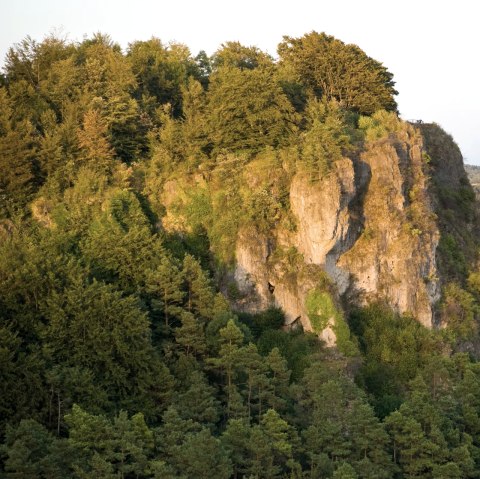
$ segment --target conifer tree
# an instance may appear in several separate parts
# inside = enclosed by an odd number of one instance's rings
[[[189,254],[184,256],[182,272],[184,280],[186,284],[187,293],[186,302],[186,310],[205,319],[213,319],[213,308],[215,304],[215,295],[208,277],[197,260]]]
[[[150,295],[152,299],[152,307],[162,313],[165,325],[168,329],[172,320],[180,315],[181,311],[180,306],[185,295],[182,289],[183,276],[175,263],[167,255],[162,255],[156,268],[147,273],[146,282],[146,290]],[[182,315],[183,321],[189,322],[185,315]]]
[[[183,310],[180,316],[181,326],[175,329],[174,333],[176,342],[180,345],[187,356],[193,355],[196,356],[203,356],[206,352],[206,345],[204,329],[202,323],[192,314]]]
[[[36,146],[34,130],[32,125],[28,120],[14,121],[13,116],[13,107],[9,100],[6,89],[0,88],[0,169],[3,173],[0,177],[0,214],[4,217],[14,214],[19,208],[23,208],[30,199],[35,188],[36,176],[36,166],[35,162],[36,152]]]
[[[207,379],[201,371],[193,371],[189,376],[187,381],[188,389],[178,395],[176,402],[182,418],[188,420],[192,420],[206,426],[213,427],[219,418],[220,412],[220,404],[215,397],[215,389],[209,384]]]

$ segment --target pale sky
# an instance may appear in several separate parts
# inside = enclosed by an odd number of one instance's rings
[[[399,94],[397,98],[401,115],[405,119],[421,119],[426,122],[435,121],[454,137],[461,149],[466,163],[480,164],[480,55],[480,30],[478,26],[478,0],[249,0],[103,0],[0,0],[0,58],[2,63],[8,48],[28,35],[40,42],[52,30],[62,31],[71,40],[79,40],[98,31],[108,34],[125,49],[130,41],[159,37],[164,43],[175,41],[187,44],[194,55],[203,49],[211,55],[223,42],[237,40],[246,45],[254,45],[276,56],[276,47],[283,35],[300,36],[314,30],[332,35],[347,43],[355,43],[370,56],[383,63],[393,74]]]

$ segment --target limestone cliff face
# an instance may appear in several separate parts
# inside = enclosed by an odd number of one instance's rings
[[[436,263],[436,251],[439,235],[427,190],[427,183],[424,168],[423,143],[421,137],[412,131],[394,139],[370,145],[360,158],[370,171],[371,178],[363,202],[363,214],[364,220],[362,234],[351,248],[339,258],[338,266],[350,273],[350,292],[358,295],[357,301],[362,304],[378,299],[384,300],[400,313],[410,313],[426,326],[432,326],[433,311],[432,307],[439,298],[439,287]]]
[[[244,299],[239,301],[236,306],[246,310],[257,311],[271,305],[282,306],[289,324],[299,319],[307,330],[314,329],[307,306],[307,297],[315,286],[321,272],[326,272],[340,294],[354,304],[363,305],[375,300],[384,300],[399,312],[411,314],[428,327],[432,326],[433,308],[440,294],[436,262],[436,252],[439,234],[428,191],[425,154],[422,136],[413,127],[409,127],[385,139],[369,143],[357,157],[336,162],[330,174],[318,182],[312,184],[306,176],[297,173],[291,182],[289,194],[291,213],[296,221],[296,232],[286,231],[279,228],[268,234],[259,235],[254,229],[242,229],[237,240],[235,279]],[[335,342],[335,320],[333,316],[318,334],[331,344]]]
[[[451,138],[435,125],[415,125],[399,122],[394,132],[366,142],[360,150],[333,163],[328,174],[313,182],[311,175],[271,152],[251,162],[243,157],[228,159],[228,171],[222,162],[211,170],[177,177],[165,182],[161,200],[166,212],[162,219],[161,228],[182,234],[192,232],[192,217],[208,231],[211,251],[227,265],[235,258],[232,269],[222,268],[218,275],[220,286],[236,310],[257,312],[272,306],[281,307],[285,313],[287,326],[301,323],[305,330],[313,331],[331,345],[338,343],[339,334],[345,335],[346,326],[342,311],[344,305],[365,305],[375,301],[385,302],[398,312],[410,314],[427,327],[440,326],[436,306],[440,297],[442,281],[455,274],[455,267],[442,256],[442,238],[447,237],[446,249],[455,241],[467,254],[477,220],[464,204],[473,193],[466,179],[460,152]],[[262,213],[254,219],[248,214],[252,204]],[[232,180],[234,166],[236,178]]]

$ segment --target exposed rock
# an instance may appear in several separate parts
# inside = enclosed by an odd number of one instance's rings
[[[435,254],[439,235],[427,190],[427,180],[424,170],[423,146],[422,137],[410,126],[390,138],[371,143],[358,158],[338,161],[331,173],[316,183],[311,183],[308,177],[298,174],[292,180],[290,190],[291,211],[296,219],[297,231],[293,233],[280,230],[272,231],[270,238],[252,231],[242,231],[237,242],[235,278],[242,292],[256,300],[242,302],[242,307],[255,312],[272,304],[283,307],[288,325],[300,317],[305,330],[313,330],[305,306],[306,295],[315,285],[315,274],[306,274],[306,266],[311,265],[327,272],[339,292],[355,304],[363,305],[375,300],[384,300],[400,313],[410,313],[426,326],[432,326],[433,306],[439,298],[439,288]],[[300,259],[289,274],[281,274],[285,261],[272,253],[276,248],[284,250],[295,249]],[[329,344],[335,344],[335,319],[331,317],[325,330],[316,332]]]
[[[352,292],[357,293],[357,302],[364,304],[379,299],[385,301],[400,313],[410,313],[426,326],[431,326],[433,313],[432,307],[439,298],[439,291],[435,257],[439,236],[428,197],[426,180],[422,168],[422,138],[411,131],[411,138],[397,138],[393,141],[383,142],[371,145],[362,155],[362,160],[370,166],[371,178],[363,203],[364,226],[363,233],[353,247],[340,258],[338,266],[349,271],[352,278],[350,287]]]
[[[234,277],[240,294],[240,298],[237,302],[236,307],[249,312],[257,312],[262,310],[273,304],[274,301],[269,289],[269,273],[267,264],[269,253],[268,240],[264,235],[260,235],[250,230],[242,230],[239,235],[236,252],[236,267],[234,273]]]
[[[355,194],[354,172],[353,165],[350,159],[346,158],[335,163],[335,168],[331,173],[318,182],[312,184],[305,175],[296,175],[293,179],[290,190],[290,199],[291,209],[297,220],[298,231],[295,240],[295,245],[300,253],[302,253],[306,262],[325,266],[327,255],[333,251],[338,252],[345,249],[348,242],[349,229],[351,224],[350,219],[349,205]]]
[[[232,272],[222,276],[224,293],[228,293],[234,307],[241,311],[258,312],[270,306],[280,306],[285,313],[287,326],[302,324],[305,330],[314,331],[330,345],[337,341],[339,321],[344,321],[341,304],[365,305],[375,301],[384,301],[398,312],[410,314],[427,327],[438,326],[435,321],[435,306],[440,297],[440,278],[437,247],[440,239],[440,231],[447,224],[440,210],[445,203],[437,192],[446,190],[447,183],[463,186],[466,181],[459,151],[449,137],[435,126],[422,125],[422,130],[407,123],[398,122],[395,134],[365,143],[362,150],[336,161],[324,177],[314,182],[308,174],[294,171],[291,162],[267,155],[237,170],[252,189],[264,188],[278,204],[279,192],[286,192],[288,198],[261,227],[251,222],[226,225],[232,241],[223,244],[234,248],[235,264]],[[175,211],[177,202],[186,202],[192,185],[209,192],[214,199],[216,188],[229,179],[219,174],[216,185],[212,180],[194,176],[167,181],[164,186],[162,200],[167,212],[162,219],[165,229],[172,231],[188,231],[187,219]],[[319,311],[309,313],[323,319],[312,321],[306,307],[307,297],[319,286],[330,295],[335,312]],[[216,222],[222,213],[221,201],[211,211],[209,221]],[[270,179],[269,164],[277,166],[282,160],[278,177]]]

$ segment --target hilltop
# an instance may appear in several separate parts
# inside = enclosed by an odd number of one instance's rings
[[[456,142],[437,125],[405,122],[398,117],[394,74],[362,50],[324,33],[311,32],[299,38],[285,37],[278,47],[278,61],[256,48],[227,41],[211,58],[202,52],[195,58],[183,44],[164,45],[159,39],[132,42],[125,54],[111,38],[101,33],[76,44],[51,36],[39,44],[28,37],[9,51],[0,84],[0,471],[5,477],[240,478],[475,478],[480,470],[479,335],[480,291],[478,206]]]

